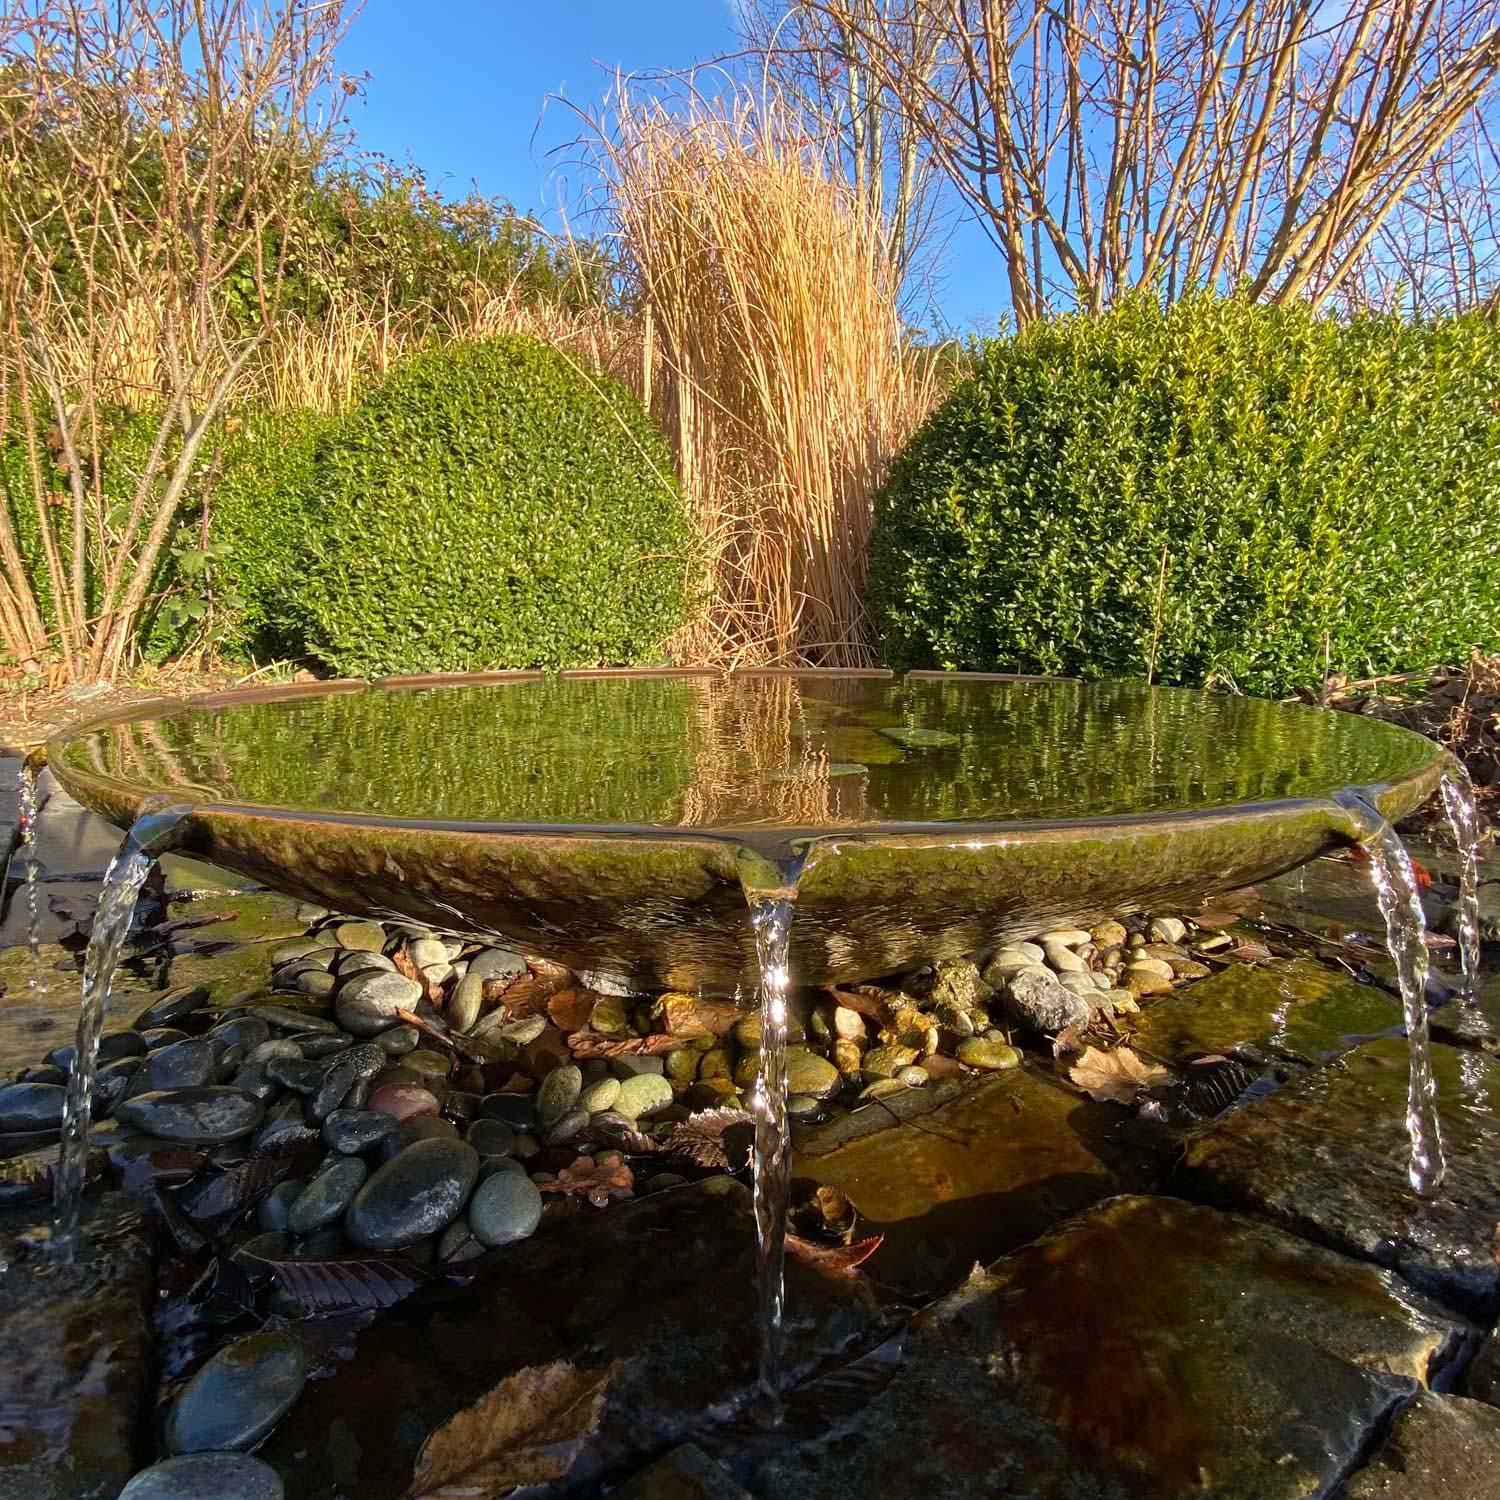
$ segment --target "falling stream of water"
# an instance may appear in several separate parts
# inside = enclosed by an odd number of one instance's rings
[[[1430,1195],[1441,1183],[1445,1172],[1430,1052],[1426,996],[1428,964],[1425,936],[1425,919],[1412,861],[1395,829],[1362,794],[1350,792],[1339,797],[1340,803],[1359,820],[1380,910],[1386,922],[1388,946],[1395,965],[1403,1005],[1409,1052],[1407,1123],[1410,1146],[1409,1179],[1418,1195]]]
[[[28,758],[22,767],[19,791],[18,821],[25,866],[27,909],[27,938],[29,953],[28,987],[35,992],[43,987],[43,974],[40,947],[40,875],[38,863],[36,827],[38,812],[38,791],[39,769],[33,759]]]
[[[71,1258],[77,1245],[92,1109],[92,1094],[100,1040],[114,972],[131,927],[139,894],[157,854],[165,848],[187,809],[162,807],[139,816],[106,871],[85,959],[81,1004],[72,1063],[69,1071],[58,1166],[54,1182],[54,1248],[63,1258]]]
[[[1462,763],[1454,761],[1443,777],[1441,791],[1450,826],[1463,862],[1460,883],[1459,928],[1463,993],[1471,1000],[1478,989],[1480,952],[1478,897],[1478,863],[1481,832],[1473,784]]]

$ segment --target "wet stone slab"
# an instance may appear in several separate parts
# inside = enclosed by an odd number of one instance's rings
[[[1169,1199],[1129,1196],[1109,1201],[1005,1258],[912,1321],[904,1363],[889,1386],[852,1420],[820,1441],[771,1458],[750,1481],[751,1491],[785,1500],[928,1500],[937,1495],[1064,1500],[1301,1500],[1330,1494],[1388,1415],[1451,1357],[1463,1334],[1456,1322],[1389,1273],[1345,1259],[1257,1222]]]
[[[1353,1476],[1342,1500],[1500,1500],[1500,1411],[1481,1402],[1423,1392],[1396,1417],[1388,1436],[1370,1464]]]
[[[60,1265],[17,1239],[44,1224],[47,1210],[0,1212],[0,1257],[8,1264],[0,1282],[0,1495],[36,1500],[113,1500],[143,1459],[152,1392],[150,1317],[155,1291],[148,1230],[138,1211],[118,1194],[91,1202],[83,1226],[92,1249],[73,1265]]]
[[[1409,1061],[1404,1040],[1383,1040],[1363,1045],[1341,1059],[1225,1116],[1191,1142],[1171,1186],[1191,1197],[1256,1213],[1298,1234],[1398,1271],[1415,1285],[1466,1311],[1490,1311],[1500,1299],[1500,1059],[1455,1047],[1437,1046],[1432,1050],[1449,1175],[1431,1200],[1418,1200],[1407,1179],[1409,1149],[1404,1122]]]
[[[841,1188],[861,1216],[857,1234],[886,1237],[865,1268],[876,1281],[907,1294],[930,1294],[953,1286],[971,1267],[1005,1253],[1105,1196],[1145,1185],[1145,1166],[1129,1155],[1119,1137],[1120,1111],[1092,1102],[1025,1067],[978,1081],[967,1080],[891,1096],[821,1127],[801,1139],[793,1162],[794,1202],[820,1184]]]
[[[311,1380],[297,1405],[259,1452],[284,1476],[289,1500],[384,1499],[403,1495],[412,1478],[414,1460],[427,1432],[519,1370],[564,1358],[589,1371],[616,1363],[601,1424],[569,1472],[569,1494],[594,1495],[680,1444],[713,1412],[746,1403],[754,1389],[757,1351],[750,1196],[734,1179],[717,1178],[613,1206],[602,1214],[585,1209],[533,1237],[462,1268],[477,1275],[471,1286],[435,1285],[395,1308],[355,1338],[330,1378]],[[796,1377],[819,1357],[874,1338],[879,1316],[858,1280],[791,1265],[787,1279],[788,1366]]]
[[[1311,960],[1295,959],[1232,967],[1144,1006],[1132,1045],[1169,1063],[1183,1063],[1200,1056],[1232,1053],[1246,1045],[1264,1053],[1316,1060],[1332,1057],[1365,1040],[1385,1034],[1400,1025],[1400,1002],[1384,990],[1358,982]]]

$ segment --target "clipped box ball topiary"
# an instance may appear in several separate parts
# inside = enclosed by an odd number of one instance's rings
[[[369,674],[640,662],[651,657],[684,616],[689,526],[663,440],[639,405],[616,383],[579,372],[561,354],[530,338],[510,336],[434,348],[404,360],[319,448],[315,538],[300,592],[311,648],[340,673]]]
[[[1297,308],[1275,309],[1203,294],[1164,309],[1141,298],[1102,316],[1064,316],[983,346],[973,375],[961,382],[901,453],[877,502],[868,600],[890,665],[1154,678],[1165,683],[1215,683],[1271,695],[1322,682],[1326,670],[1356,678],[1466,659],[1470,646],[1500,647],[1500,550],[1495,543],[1493,497],[1500,486],[1500,329],[1483,314],[1414,324],[1383,316],[1344,323]]]

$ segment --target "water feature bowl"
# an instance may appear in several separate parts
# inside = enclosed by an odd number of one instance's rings
[[[52,772],[81,803],[124,827],[162,802],[189,808],[172,837],[179,848],[335,911],[408,919],[447,932],[499,940],[635,986],[732,993],[757,964],[746,896],[797,888],[789,968],[799,984],[862,981],[1062,924],[1192,900],[1284,871],[1367,832],[1344,804],[1353,791],[1395,821],[1436,789],[1448,757],[1416,734],[1352,715],[1188,690],[960,674],[659,672],[499,674],[257,689],[147,704],[66,730],[47,749]]]

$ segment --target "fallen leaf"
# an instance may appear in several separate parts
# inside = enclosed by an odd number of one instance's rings
[[[1264,944],[1254,940],[1244,940],[1228,950],[1218,950],[1214,956],[1231,961],[1243,963],[1253,963],[1263,961],[1272,957],[1271,949]]]
[[[1085,1050],[1081,1036],[1076,1027],[1068,1026],[1058,1032],[1053,1041],[1053,1056],[1058,1057],[1079,1053]]]
[[[597,1207],[605,1207],[612,1198],[624,1200],[633,1196],[634,1181],[631,1169],[622,1161],[599,1163],[592,1156],[581,1155],[558,1173],[556,1180],[538,1184],[541,1191],[585,1196]]]
[[[753,1117],[739,1107],[729,1106],[697,1112],[675,1126],[664,1147],[665,1153],[674,1159],[703,1168],[726,1168],[730,1165],[723,1138],[726,1130],[737,1127],[753,1130]]]
[[[786,1240],[787,1251],[795,1259],[815,1268],[839,1274],[852,1275],[883,1243],[884,1235],[875,1235],[843,1245],[828,1245],[788,1232]]]
[[[892,997],[872,986],[852,986],[847,988],[829,987],[827,992],[839,1005],[852,1010],[885,1026],[889,1024],[892,1014]]]
[[[413,1293],[427,1276],[415,1263],[397,1257],[270,1258],[262,1261],[283,1288],[302,1307],[305,1317],[320,1317],[391,1306]]]
[[[594,991],[575,986],[553,994],[546,1002],[546,1012],[553,1023],[563,1032],[577,1032],[587,1027],[598,999]]]
[[[678,1039],[663,1033],[620,1040],[611,1040],[593,1033],[578,1031],[567,1036],[567,1045],[576,1058],[606,1058],[627,1055],[656,1055],[673,1051],[681,1045]]]
[[[423,982],[420,970],[411,956],[407,945],[403,942],[392,955],[392,961],[397,971],[405,977],[418,982]]]
[[[618,1365],[595,1371],[579,1371],[567,1360],[517,1371],[428,1435],[417,1457],[406,1500],[494,1500],[520,1486],[564,1478],[602,1416],[607,1387]]]
[[[1133,1103],[1140,1089],[1168,1082],[1170,1076],[1165,1068],[1153,1063],[1147,1063],[1128,1047],[1119,1046],[1106,1051],[1091,1047],[1085,1048],[1076,1062],[1068,1070],[1068,1077],[1075,1085],[1094,1098],[1128,1105]]]

